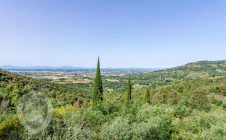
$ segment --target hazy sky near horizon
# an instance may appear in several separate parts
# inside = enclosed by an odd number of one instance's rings
[[[156,68],[171,67],[181,65],[189,62],[201,60],[221,60],[226,59],[226,0],[0,0],[0,65],[35,66],[70,66],[95,67],[98,54],[100,57],[102,67],[135,67]]]

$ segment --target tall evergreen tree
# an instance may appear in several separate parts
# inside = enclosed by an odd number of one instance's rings
[[[145,103],[151,104],[150,103],[150,92],[148,88],[147,88],[145,92],[145,98],[144,96]]]
[[[93,102],[94,106],[96,106],[98,102],[103,100],[103,89],[101,76],[100,69],[100,65],[99,56],[98,58],[97,66],[96,71],[96,73],[94,87],[93,98]]]
[[[127,92],[126,101],[127,105],[128,105],[131,99],[131,95],[132,87],[130,75],[129,74],[128,83]]]

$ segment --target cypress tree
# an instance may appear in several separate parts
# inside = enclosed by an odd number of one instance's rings
[[[131,99],[131,95],[132,87],[130,75],[129,74],[128,83],[127,92],[126,101],[127,105],[128,105]]]
[[[145,98],[144,96],[145,102],[146,103],[150,104],[150,92],[148,88],[147,88],[145,92]]]
[[[97,66],[96,71],[96,73],[94,87],[93,98],[93,102],[94,106],[96,106],[98,102],[103,100],[103,89],[101,76],[100,69],[100,65],[99,56],[98,58]]]

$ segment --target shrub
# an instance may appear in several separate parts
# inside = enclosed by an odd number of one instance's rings
[[[184,105],[179,105],[181,106],[177,106],[175,109],[174,114],[175,117],[179,117],[180,118],[188,116],[190,113],[190,109]]]
[[[225,85],[224,92],[224,96],[226,96],[226,87]]]
[[[68,113],[70,113],[75,111],[79,108],[76,106],[70,105],[66,105],[58,108],[55,108],[53,112],[54,117],[62,117]]]
[[[209,112],[199,111],[194,111],[191,115],[191,116],[186,117],[179,120],[175,120],[173,124],[174,130],[172,134],[172,139],[216,139],[223,140],[225,135],[226,123],[225,116],[226,116],[226,112],[224,110],[220,109],[216,109]]]
[[[111,121],[104,124],[101,129],[101,138],[104,139],[169,139],[171,134],[172,129],[171,125],[172,115],[172,108],[167,108],[167,106],[151,106],[147,104],[145,104],[139,108],[138,109],[135,114],[130,112],[126,115],[117,117]],[[131,122],[131,118],[133,119]]]
[[[221,91],[220,87],[216,86],[212,88],[211,87],[210,92],[216,93],[220,93]]]
[[[216,106],[223,107],[224,103],[222,100],[218,100],[214,98],[212,101],[212,103],[216,105]]]
[[[201,92],[194,92],[191,97],[189,102],[193,109],[203,110],[205,111],[209,111],[211,106],[210,107],[210,103],[209,99],[205,93]]]
[[[44,130],[37,134],[33,135],[31,135],[24,133],[21,135],[22,139],[30,140],[37,139],[51,139],[55,140],[60,139],[74,139],[78,140],[87,139],[93,139],[91,138],[92,136],[91,132],[89,129],[85,128],[81,125],[73,122],[70,118],[67,117],[63,119],[63,121],[60,119],[54,119],[54,121],[52,121],[48,128]],[[69,120],[71,121],[66,121]]]
[[[140,139],[169,139],[171,135],[172,128],[171,123],[171,118],[169,117],[153,117],[143,122],[137,123],[133,123],[131,127],[131,138],[135,140]]]
[[[180,100],[180,96],[179,93],[178,93],[174,91],[169,93],[168,94],[167,102],[172,105],[178,104],[179,100]]]
[[[4,116],[0,114],[0,123],[3,121],[4,117]]]
[[[17,115],[8,115],[7,118],[4,119],[0,124],[0,139],[1,137],[5,137],[9,136],[10,133],[15,130],[19,128],[20,127],[20,123],[18,117],[17,119]]]
[[[101,131],[101,138],[104,139],[123,139],[125,140],[130,139],[131,136],[130,132],[130,128],[129,123],[127,118],[119,117],[115,118],[111,123],[107,123],[102,126]]]

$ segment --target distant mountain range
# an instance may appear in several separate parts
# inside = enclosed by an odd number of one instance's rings
[[[50,66],[21,66],[23,67],[19,66],[4,65],[0,67],[3,69],[8,70],[37,70],[48,69],[52,70],[50,69],[85,69],[87,68],[79,67],[65,66],[54,67]]]
[[[64,66],[55,67],[51,66],[22,66],[24,67],[18,66],[4,65],[0,67],[1,69],[11,71],[95,71],[95,68],[82,67]],[[177,69],[178,70],[189,70],[189,71],[193,69],[198,70],[205,70],[203,71],[210,70],[221,70],[225,71],[226,67],[226,60],[222,60],[220,61],[200,61],[189,63],[184,65],[169,69],[173,70]],[[102,68],[103,71],[113,71],[136,72],[145,72],[160,71],[168,69],[169,68],[136,68],[130,67],[132,68]]]
[[[69,72],[78,71],[95,71],[95,68],[81,67],[65,66],[54,67],[50,66],[23,66],[25,67],[18,66],[4,65],[0,67],[1,69],[11,71],[65,71]],[[113,71],[116,72],[150,72],[160,70],[164,70],[161,68],[136,68],[130,67],[132,68],[102,68],[103,72]]]

